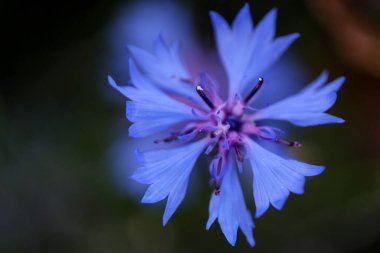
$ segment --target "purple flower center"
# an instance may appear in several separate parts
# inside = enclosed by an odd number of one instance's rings
[[[245,157],[244,152],[244,137],[254,137],[293,147],[302,147],[299,142],[285,140],[277,137],[276,132],[278,129],[266,126],[257,126],[251,116],[250,112],[255,110],[247,106],[260,89],[264,82],[264,78],[259,78],[256,84],[246,97],[243,99],[236,95],[232,101],[224,102],[215,90],[216,85],[209,75],[205,74],[200,74],[200,83],[196,86],[195,90],[203,101],[207,107],[198,104],[194,105],[194,109],[193,113],[202,115],[202,120],[188,123],[180,133],[175,133],[171,136],[164,139],[161,142],[169,142],[178,140],[189,141],[201,134],[206,135],[210,143],[205,153],[210,154],[217,146],[217,153],[210,165],[211,184],[215,186],[215,194],[219,196],[221,183],[225,170],[226,162],[229,152],[233,152],[236,162],[240,171],[242,170],[242,163]],[[161,141],[154,141],[159,144]]]

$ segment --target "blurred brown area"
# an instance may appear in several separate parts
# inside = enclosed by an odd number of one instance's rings
[[[114,0],[41,2],[13,1],[0,1],[0,25],[2,33],[2,63],[0,82],[0,252],[178,252],[354,252],[380,252],[380,59],[379,55],[380,7],[379,1],[310,0],[306,1],[290,0],[276,1],[261,0],[249,1],[255,22],[274,6],[278,7],[278,35],[299,31],[302,36],[290,50],[299,56],[314,77],[326,68],[330,71],[332,78],[342,75],[348,77],[331,112],[346,119],[346,124],[294,130],[292,134],[302,141],[304,147],[296,153],[303,161],[327,165],[327,170],[320,176],[308,179],[305,194],[301,196],[292,195],[281,212],[271,210],[255,222],[256,248],[250,249],[240,232],[236,248],[231,248],[216,223],[209,232],[204,229],[208,214],[208,203],[211,189],[207,187],[207,170],[204,174],[199,191],[190,204],[187,197],[166,228],[161,226],[162,205],[140,205],[139,201],[120,192],[115,185],[107,158],[108,148],[123,134],[127,133],[128,123],[124,116],[124,100],[107,86],[106,75],[115,71],[105,59],[111,50],[106,31],[116,12],[126,2]],[[177,1],[196,14],[195,26],[207,45],[212,45],[212,32],[207,13],[212,8],[230,20],[246,1],[217,0],[213,1]],[[254,211],[250,190],[246,189],[246,196],[250,209]]]
[[[366,3],[366,1],[356,1],[352,2],[345,0],[310,0],[310,10],[321,23],[328,33],[332,40],[335,51],[342,57],[346,64],[355,69],[380,80],[380,73],[379,69],[380,61],[380,31],[372,24],[368,20],[364,13],[360,13],[357,9],[358,5]],[[366,8],[371,8],[371,3],[367,1],[368,6]]]
[[[331,1],[325,0],[309,0],[309,9],[317,19],[326,33],[335,52],[348,67],[357,74],[355,83],[358,87],[358,98],[357,111],[364,115],[371,115],[371,123],[368,129],[370,132],[369,139],[365,141],[374,147],[380,154],[380,135],[378,131],[380,124],[380,115],[377,111],[379,107],[378,101],[380,97],[380,91],[379,87],[380,81],[380,31],[378,23],[371,22],[371,11],[375,16],[380,16],[380,1],[361,1],[335,0]]]

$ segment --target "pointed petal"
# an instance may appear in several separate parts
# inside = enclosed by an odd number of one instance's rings
[[[119,87],[112,77],[109,75],[108,76],[108,82],[110,85],[121,93],[126,96],[125,91]]]
[[[328,73],[325,69],[325,71],[322,71],[322,72],[319,76],[303,89],[303,92],[312,92],[321,87],[328,81]]]
[[[270,202],[268,196],[266,192],[265,187],[259,177],[257,181],[255,176],[254,178],[253,187],[254,198],[256,207],[256,213],[255,217],[258,218],[263,214],[264,214],[269,207]]]
[[[253,26],[250,10],[248,3],[246,3],[237,15],[232,24],[232,29],[234,32],[236,36],[241,37],[252,32]]]
[[[323,72],[320,76],[302,91],[294,95],[276,103],[258,111],[257,113],[252,116],[253,120],[269,119],[280,120],[285,120],[299,126],[309,126],[332,123],[344,123],[343,119],[325,113],[335,102],[337,98],[337,92],[342,85],[345,79],[341,77],[331,82],[324,86],[323,85],[327,78],[326,72]]]
[[[139,70],[135,62],[131,57],[129,60],[129,72],[133,86],[139,89],[140,90],[145,90],[145,92],[150,92],[154,93],[163,94],[163,92],[145,75]],[[134,100],[136,99],[131,99]]]
[[[127,117],[130,121],[134,123],[129,130],[130,136],[135,137],[143,137],[148,136],[169,128],[175,125],[186,121],[195,120],[199,119],[199,116],[193,114],[191,108],[183,104],[171,99],[167,99],[167,101],[163,100],[157,100],[153,102],[147,102],[127,101]]]
[[[174,188],[171,190],[171,194],[169,195],[167,203],[163,217],[163,225],[165,226],[180,204],[184,198],[187,189],[188,181],[188,176],[182,176],[175,184]]]
[[[210,16],[213,24],[218,52],[228,76],[229,82],[229,93],[231,94],[236,93],[239,84],[245,73],[249,60],[250,60],[253,47],[253,27],[248,4],[246,4],[241,10],[234,21],[231,28],[225,20],[218,14],[214,12],[210,12]]]
[[[135,137],[145,137],[160,132],[184,121],[195,120],[199,119],[201,116],[193,113],[193,108],[171,97],[155,86],[151,79],[141,73],[141,72],[137,67],[133,59],[129,59],[132,86],[120,86],[109,76],[108,78],[109,84],[120,92],[125,96],[132,100],[127,102],[126,115],[129,120],[134,123],[129,129],[130,136]]]
[[[131,79],[133,86],[129,85],[130,86],[121,86],[117,84],[111,76],[108,76],[108,80],[109,84],[123,95],[132,100],[137,101],[148,101],[152,100],[152,97],[156,97],[163,98],[167,97],[162,91],[156,88],[145,78],[141,74],[136,68],[133,62],[134,61],[130,61],[130,71]]]
[[[154,50],[155,56],[159,59],[164,59],[168,57],[169,57],[170,51],[168,47],[164,41],[164,40],[161,34],[159,34],[156,39],[154,43]]]
[[[259,46],[257,45],[253,53],[254,57],[252,59],[249,64],[251,72],[249,72],[247,76],[247,80],[251,80],[265,71],[269,67],[277,61],[285,52],[294,41],[299,37],[299,33],[294,33],[285,36],[279,37],[272,42],[268,43],[267,45]],[[261,42],[262,44],[265,42]]]
[[[207,222],[206,229],[209,230],[209,229],[214,222],[218,216],[218,214],[220,206],[220,198],[213,197],[214,194],[213,194],[210,201],[209,206],[209,217]]]
[[[256,217],[261,216],[266,211],[269,206],[269,201],[277,210],[281,210],[288,197],[290,192],[302,194],[304,190],[305,176],[317,175],[323,171],[325,167],[321,166],[312,165],[293,160],[285,159],[263,148],[252,140],[248,138],[244,139],[246,145],[247,155],[250,161],[253,173],[254,182],[253,183],[253,190],[256,207]]]
[[[276,27],[277,8],[273,8],[273,9],[269,11],[259,23],[256,28],[255,31],[255,39],[260,40],[261,44],[260,45],[264,46],[270,43],[273,39],[275,35]],[[261,49],[263,48],[262,46]]]
[[[254,241],[252,231],[254,224],[251,215],[246,206],[244,198],[238,177],[234,163],[234,158],[232,154],[230,154],[225,168],[225,174],[222,182],[220,195],[212,194],[209,209],[210,214],[207,224],[207,230],[215,220],[217,218],[223,233],[230,244],[235,246],[237,235],[237,229],[240,227],[250,245],[254,247]]]
[[[180,56],[180,50],[179,43],[174,43],[171,45],[166,44],[161,35],[159,35],[155,41],[154,46],[154,55],[144,50],[134,46],[128,46],[129,52],[132,59],[145,75],[159,87],[164,89],[172,93],[177,94],[196,101],[200,101],[200,98],[195,94],[193,86],[188,84],[183,80],[191,80],[191,77]]]
[[[141,121],[143,120],[148,121],[158,119],[173,119],[179,122],[182,120],[191,119],[195,119],[196,117],[192,112],[191,108],[181,103],[170,99],[164,100],[147,103],[148,102],[127,101],[127,115],[128,119],[132,122]]]
[[[146,51],[135,46],[129,45],[128,48],[129,53],[134,62],[145,71],[145,70],[150,69],[150,72],[153,72],[158,71],[157,67],[158,61],[153,55]]]
[[[271,10],[254,29],[252,19],[250,14],[249,5],[245,4],[239,12],[233,22],[231,28],[228,24],[225,19],[215,12],[210,12],[210,15],[214,30],[217,49],[228,77],[229,89],[229,100],[231,101],[235,96],[243,91],[246,85],[251,82],[255,78],[278,59],[299,35],[293,34],[275,39],[274,40],[277,9]]]
[[[143,165],[130,177],[133,179],[141,183],[150,184],[142,200],[143,203],[152,203],[160,201],[167,197],[168,199],[163,219],[163,224],[165,225],[178,207],[182,201],[185,195],[190,174],[196,160],[208,143],[208,139],[203,139],[194,143],[171,149],[156,150],[145,152],[137,152],[138,161]]]
[[[148,136],[169,128],[177,124],[192,120],[198,120],[201,116],[193,113],[193,108],[188,105],[177,100],[171,97],[155,86],[152,81],[142,74],[140,70],[136,68],[133,59],[130,62],[130,70],[133,86],[117,86],[111,77],[110,80],[110,84],[126,96],[132,100],[127,102],[126,111],[127,118],[134,123],[129,130],[130,136],[135,137],[143,137]]]

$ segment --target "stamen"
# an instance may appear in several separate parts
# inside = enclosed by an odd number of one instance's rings
[[[291,141],[283,139],[275,139],[274,141],[277,143],[285,145],[292,147],[298,148],[302,147],[302,144],[296,141]]]
[[[241,162],[244,161],[244,156],[241,152],[238,146],[236,144],[234,147],[237,159]]]
[[[211,109],[214,109],[215,107],[211,101],[206,95],[202,86],[201,85],[197,85],[196,88],[196,90],[198,94]]]
[[[176,134],[172,134],[172,136],[170,137],[165,138],[161,140],[154,140],[154,143],[157,144],[164,143],[168,143],[178,140],[178,135]]]
[[[300,142],[294,141],[290,141],[285,139],[273,138],[268,137],[264,136],[258,136],[261,138],[267,140],[273,141],[279,144],[285,145],[291,147],[299,148],[303,146],[302,145]]]
[[[222,168],[222,164],[223,164],[222,158],[219,158],[217,166],[217,174],[215,175],[219,176],[221,172]]]
[[[261,76],[258,80],[257,84],[255,86],[249,94],[245,99],[244,101],[246,105],[258,91],[261,87],[263,84],[264,80]]]
[[[189,134],[196,130],[196,128],[192,127],[181,133],[172,133],[170,137],[167,137],[161,140],[156,140],[152,141],[156,144],[159,144],[163,142],[164,143],[168,143],[179,140],[180,138]]]
[[[193,81],[191,79],[181,78],[179,80],[188,84],[193,84]]]
[[[215,181],[214,186],[215,190],[214,194],[216,195],[214,196],[219,196],[221,192],[220,187],[221,186],[219,181]]]

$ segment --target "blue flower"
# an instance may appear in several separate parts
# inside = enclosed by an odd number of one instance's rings
[[[129,47],[130,56],[129,63],[131,84],[127,86],[118,86],[110,76],[109,83],[129,99],[127,103],[127,117],[132,123],[129,132],[130,136],[137,137],[157,136],[155,143],[159,147],[145,152],[136,151],[136,155],[141,165],[131,177],[135,180],[149,186],[142,200],[143,203],[154,203],[167,198],[163,221],[164,226],[183,200],[186,192],[190,175],[196,161],[201,154],[214,155],[209,167],[211,182],[214,187],[210,202],[207,229],[217,220],[229,243],[235,245],[238,227],[242,231],[251,247],[255,244],[252,232],[254,226],[251,214],[246,205],[239,179],[243,161],[248,160],[252,168],[253,180],[253,192],[256,209],[256,217],[260,217],[271,205],[278,210],[282,208],[290,193],[302,194],[304,190],[305,177],[317,175],[323,171],[324,167],[284,158],[262,147],[260,143],[265,141],[296,148],[302,147],[299,142],[283,139],[281,130],[268,124],[266,120],[278,120],[287,121],[298,126],[310,126],[331,123],[344,123],[342,119],[325,113],[336,101],[338,91],[345,79],[339,78],[327,84],[327,73],[323,72],[318,78],[297,94],[261,109],[255,109],[251,107],[257,94],[264,83],[264,79],[259,76],[279,58],[299,35],[293,34],[275,38],[276,9],[270,11],[254,29],[248,7],[247,3],[240,11],[231,26],[217,13],[209,12],[214,28],[218,53],[225,71],[227,79],[204,72],[194,77],[181,57],[179,43],[168,45],[160,35],[155,42],[153,54],[133,46]],[[222,87],[227,87],[229,92],[221,93]]]

